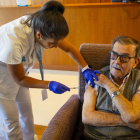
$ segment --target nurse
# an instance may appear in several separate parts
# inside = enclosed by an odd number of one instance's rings
[[[58,47],[69,55],[81,68],[83,72],[86,82],[90,81],[91,85],[94,87],[93,76],[97,81],[97,78],[92,70],[88,68],[87,64],[79,52],[69,43],[65,39],[69,31],[67,23],[64,17],[63,18],[64,9],[63,5],[57,1],[52,0],[45,3],[41,8],[41,9],[34,13],[26,16],[21,17],[15,20],[0,27],[0,140],[34,140],[34,126],[32,110],[30,96],[29,92],[29,88],[35,88],[50,89],[52,92],[60,94],[70,90],[67,86],[55,81],[49,81],[39,80],[28,76],[29,71],[39,59],[41,72],[42,74],[41,56],[45,49],[56,48]],[[42,78],[43,80],[43,73]]]

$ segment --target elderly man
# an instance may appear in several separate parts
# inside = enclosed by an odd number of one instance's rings
[[[136,69],[135,68],[139,62],[140,58],[140,44],[134,39],[130,37],[124,36],[117,36],[112,42],[112,51],[108,54],[110,54],[110,66],[108,66],[99,70],[101,74],[97,74],[98,78],[98,81],[95,81],[95,89],[88,85],[86,91],[84,95],[84,101],[82,115],[82,120],[85,126],[83,139],[88,140],[140,140],[140,70]]]

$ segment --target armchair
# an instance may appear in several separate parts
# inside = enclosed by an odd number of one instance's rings
[[[84,126],[82,123],[81,118],[82,111],[83,97],[85,90],[84,88],[80,88],[79,90],[79,94],[78,95],[76,94],[72,95],[69,99],[60,109],[55,115],[50,122],[43,134],[41,140],[80,140],[80,136],[83,134]],[[88,65],[94,70],[97,70],[109,65],[110,62],[109,57],[109,52],[111,49],[111,45],[109,44],[95,44],[85,43],[80,46],[80,52],[83,56]],[[85,87],[85,80],[80,68],[79,69],[79,86],[81,87]],[[140,62],[137,67],[138,68],[140,69]]]

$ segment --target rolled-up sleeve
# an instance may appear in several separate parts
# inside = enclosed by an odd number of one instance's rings
[[[18,42],[16,38],[14,40],[14,36],[12,39],[7,37],[8,38],[1,41],[0,51],[1,49],[0,54],[0,61],[1,61],[7,64],[17,64],[21,63],[22,57],[22,47],[21,47],[19,42]]]

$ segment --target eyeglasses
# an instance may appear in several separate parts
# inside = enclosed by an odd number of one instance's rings
[[[130,57],[126,55],[119,55],[116,53],[112,51],[110,53],[109,51],[110,57],[112,60],[116,60],[119,56],[120,57],[120,61],[123,63],[128,63],[131,58],[136,58],[134,57]]]

